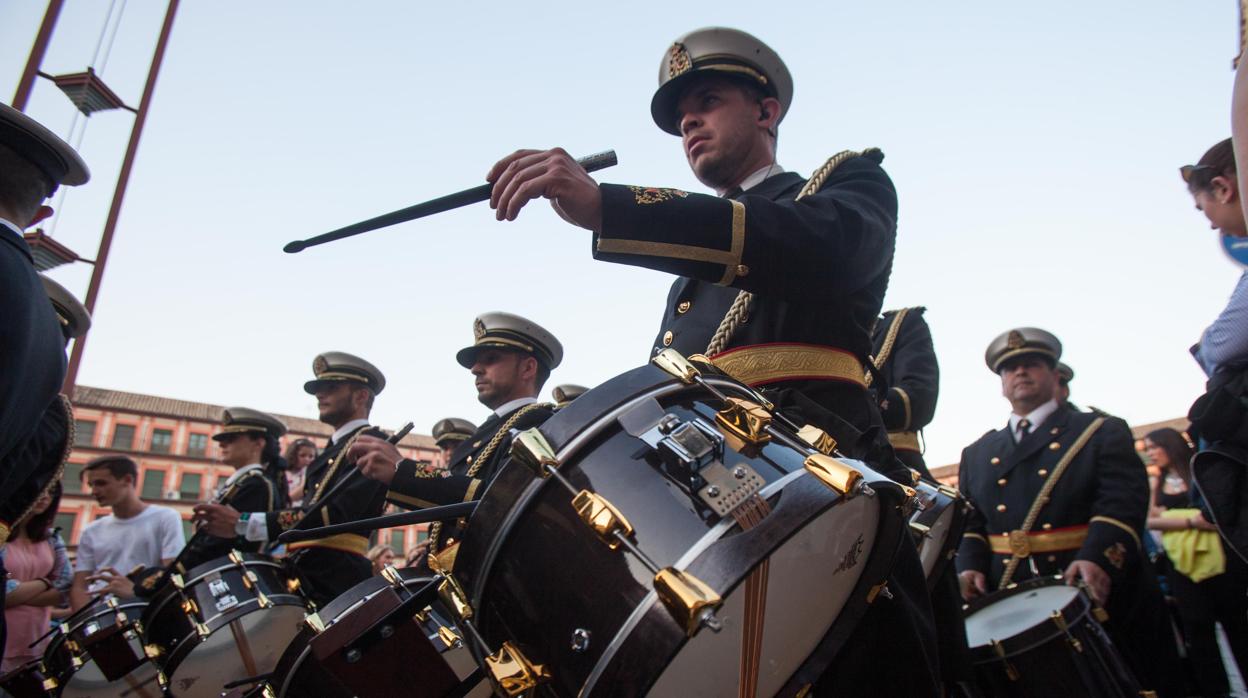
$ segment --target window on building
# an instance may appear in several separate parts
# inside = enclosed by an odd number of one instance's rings
[[[155,429],[152,434],[150,451],[157,453],[170,453],[172,444],[172,431],[167,429]]]
[[[429,538],[429,533],[427,529],[419,529],[417,532],[416,542],[421,543]]]
[[[133,450],[135,431],[135,425],[118,424],[114,428],[111,447],[115,449],[126,450]]]
[[[62,480],[63,484],[63,491],[68,494],[80,494],[85,492],[82,480],[83,463],[66,463],[65,466]]]
[[[97,422],[85,420],[75,420],[74,446],[89,447],[93,446],[97,426]]]
[[[74,532],[74,527],[77,517],[77,513],[59,513],[55,516],[53,526],[61,529],[61,535],[67,544],[71,542]]]
[[[193,522],[189,519],[182,519],[182,527],[185,540],[189,541],[194,534],[195,530],[194,529]]]
[[[188,436],[187,453],[188,456],[199,457],[204,457],[206,453],[208,438],[206,434],[192,433]]]
[[[145,499],[161,499],[163,496],[166,478],[166,472],[162,470],[150,469],[144,471],[141,493],[141,497]]]
[[[203,475],[196,473],[183,473],[180,483],[179,492],[180,499],[187,500],[200,500]]]
[[[401,530],[396,530],[391,532],[390,541],[390,548],[399,556],[403,556],[405,553],[405,531]]]

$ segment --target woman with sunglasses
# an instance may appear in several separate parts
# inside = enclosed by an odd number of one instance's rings
[[[1226,139],[1209,149],[1196,164],[1180,167],[1180,172],[1194,200],[1197,209],[1203,212],[1212,227],[1224,236],[1248,237],[1237,178],[1237,169],[1231,139]],[[1211,377],[1222,370],[1232,370],[1248,362],[1248,270],[1240,278],[1227,306],[1202,335],[1198,344],[1192,348],[1192,353],[1207,375]]]

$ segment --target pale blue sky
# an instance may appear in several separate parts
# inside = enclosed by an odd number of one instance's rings
[[[480,183],[491,163],[516,148],[561,145],[577,155],[616,148],[621,165],[598,174],[601,181],[704,190],[687,170],[677,140],[654,127],[647,108],[663,52],[678,35],[706,24],[736,26],[763,38],[783,56],[795,77],[795,101],[781,129],[779,162],[807,173],[840,149],[879,146],[900,194],[898,250],[886,307],[926,304],[943,373],[937,419],[926,431],[931,464],[952,463],[964,445],[1005,421],[1008,408],[982,358],[986,343],[1010,326],[1037,325],[1059,334],[1077,374],[1073,397],[1139,423],[1179,416],[1201,390],[1203,378],[1186,350],[1223,305],[1237,276],[1175,172],[1226,135],[1238,18],[1234,2],[953,2],[639,4],[591,3],[234,2],[183,0],[116,237],[80,379],[83,384],[314,416],[314,402],[300,390],[316,352],[338,348],[370,358],[390,379],[373,420],[392,429],[411,418],[422,432],[443,415],[482,420],[470,374],[453,361],[479,312],[504,309],[531,317],[563,339],[568,357],[549,382],[595,385],[646,360],[671,277],[591,260],[587,233],[562,223],[543,201],[529,206],[514,224],[497,224],[484,204],[289,256],[280,249],[287,242]],[[132,121],[126,112],[93,116],[81,146],[94,180],[66,196],[54,235],[84,256],[93,258]],[[129,0],[103,78],[132,105],[137,103],[165,6],[159,0]],[[91,61],[109,2],[68,0],[43,68],[52,74],[82,70]],[[0,98],[10,100],[46,4],[39,0],[8,0],[0,5]],[[74,110],[50,82],[40,80],[27,111],[60,133],[68,133]],[[83,295],[90,268],[75,264],[52,275]]]

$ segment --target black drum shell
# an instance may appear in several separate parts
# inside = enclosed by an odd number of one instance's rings
[[[121,601],[114,607],[104,601],[94,603],[66,619],[63,626],[69,630],[54,634],[45,651],[43,661],[46,673],[63,686],[78,668],[74,664],[75,655],[81,658],[86,654],[81,649],[87,646],[88,637],[99,630],[119,623],[119,615],[124,616],[123,625],[128,625],[137,630],[142,628],[138,623],[148,605],[147,601],[135,598]],[[71,641],[81,650],[76,654],[70,647]]]
[[[571,512],[569,492],[551,480],[538,481],[532,470],[514,460],[505,464],[474,512],[456,558],[454,575],[461,581],[477,613],[476,625],[492,646],[511,639],[531,660],[557,667],[552,683],[544,686],[556,695],[577,695],[603,655],[606,646],[653,588],[653,574],[633,556],[607,548]],[[602,417],[656,389],[665,412],[714,423],[715,410],[704,389],[686,387],[651,365],[621,375],[579,397],[539,428],[557,452],[576,439],[585,441],[558,469],[575,487],[598,492],[612,502],[633,523],[637,545],[660,567],[673,565],[720,521],[697,509],[682,490],[656,472],[645,445]],[[773,511],[762,526],[743,532],[734,526],[688,565],[688,571],[725,595],[786,537],[841,499],[811,477],[798,477],[770,498]],[[685,633],[660,603],[650,606],[596,683],[597,689],[615,695],[642,695],[648,690],[656,672],[686,641]],[[729,470],[739,463],[747,464],[770,484],[802,470],[806,451],[773,442],[748,455],[726,447],[722,461]],[[883,516],[877,543],[861,582],[878,581],[886,575],[905,529],[903,519]],[[596,640],[585,652],[574,651],[570,639],[579,628]],[[751,397],[746,389],[717,377],[717,386],[740,397]],[[845,608],[847,623],[866,608]],[[828,641],[842,640],[845,633],[829,633]],[[866,597],[864,587],[851,598]]]

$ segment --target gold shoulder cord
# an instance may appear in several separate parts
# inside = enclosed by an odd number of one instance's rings
[[[1033,528],[1040,512],[1049,501],[1052,492],[1061,476],[1076,456],[1105,421],[1105,417],[1099,417],[1088,426],[1064,455],[1045,482],[1029,510],[1022,526],[1018,531],[1010,532],[1011,545],[1013,549],[1015,534],[1020,534],[1020,539]],[[998,588],[1003,590],[1010,582],[1020,561],[1025,555],[1020,555],[1018,550],[1014,548],[1010,559],[1007,563]]]
[[[753,294],[744,290],[740,291],[719,325],[704,354],[712,358],[723,351],[748,313],[752,304]],[[811,176],[795,198],[796,202],[820,189],[835,169],[848,160],[878,150],[874,148],[869,148],[861,152],[846,150],[833,156]]]
[[[310,508],[317,503],[321,496],[326,490],[326,484],[332,482],[338,468],[355,442],[370,427],[364,426],[355,432],[348,440],[333,460],[326,475],[317,483],[316,490],[311,500],[305,504],[305,508]],[[321,514],[325,525],[330,525],[327,509],[322,509]]]
[[[261,477],[265,485],[269,495],[268,500],[267,512],[273,512],[276,508],[276,494],[273,484],[268,477],[265,477],[263,473],[258,471],[254,471],[246,474],[230,485],[229,489],[222,493],[218,503],[225,504],[245,480],[254,477]]]
[[[466,473],[467,477],[475,477],[514,425],[518,422],[521,417],[538,408],[552,408],[550,403],[532,403],[517,410],[500,428],[482,450],[473,464]],[[443,522],[439,521],[433,523],[430,528],[430,542],[429,551],[438,552],[438,544]]]
[[[59,464],[54,475],[30,504],[15,521],[14,526],[26,519],[32,512],[36,501],[44,495],[49,493],[55,484],[62,480],[65,465],[70,457],[75,440],[75,434],[76,426],[74,421],[72,404],[67,396],[59,393],[58,397],[66,416],[67,422],[66,440]],[[1,548],[4,541],[0,541]]]
[[[885,336],[879,355],[873,358],[872,362],[877,370],[882,370],[890,356],[898,334],[906,316],[913,308],[903,308],[896,312]],[[868,370],[865,374],[865,382],[869,388],[873,380],[873,374]]]

